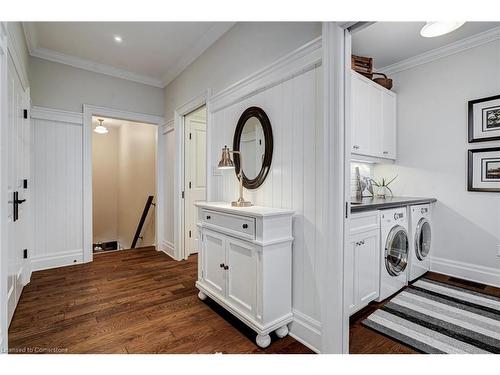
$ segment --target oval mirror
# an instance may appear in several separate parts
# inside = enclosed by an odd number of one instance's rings
[[[233,151],[240,151],[240,155],[234,154],[235,171],[238,176],[242,163],[243,186],[248,189],[256,189],[263,183],[270,169],[273,150],[273,138],[271,126],[269,119],[264,111],[258,107],[250,107],[244,111],[239,120],[235,132],[233,142]]]

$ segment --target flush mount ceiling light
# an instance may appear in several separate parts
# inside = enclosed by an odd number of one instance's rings
[[[420,35],[423,37],[430,38],[440,36],[451,32],[461,27],[465,22],[452,21],[450,22],[443,22],[431,21],[433,22],[428,22],[421,28]]]
[[[122,37],[118,35],[115,35],[113,38],[115,42],[120,43],[123,41]]]
[[[104,126],[102,124],[104,120],[102,119],[98,119],[99,123],[99,125],[95,127],[94,132],[98,133],[99,134],[104,134],[108,133],[108,129]]]

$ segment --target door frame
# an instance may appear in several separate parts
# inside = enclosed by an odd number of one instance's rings
[[[349,308],[346,298],[345,288],[347,284],[345,259],[344,254],[349,250],[350,222],[350,191],[351,131],[350,104],[351,88],[350,82],[351,70],[351,33],[369,26],[375,22],[324,22],[322,34],[323,46],[324,86],[325,155],[325,159],[333,162],[326,163],[324,172],[327,184],[330,188],[325,199],[327,210],[326,219],[326,227],[331,229],[326,233],[325,240],[335,250],[325,254],[323,273],[324,288],[323,295],[325,303],[322,311],[324,326],[322,333],[322,353],[349,353]],[[339,305],[336,301],[343,301]]]
[[[202,93],[176,108],[174,112],[174,132],[176,149],[175,154],[174,191],[175,191],[174,206],[174,259],[179,260],[187,259],[184,236],[185,228],[184,222],[185,216],[185,200],[182,195],[185,190],[184,182],[185,176],[184,169],[185,157],[184,153],[185,137],[184,132],[185,124],[184,120],[186,115],[206,105],[207,116],[206,129],[206,141],[207,147],[210,143],[210,126],[208,102],[211,95],[211,90],[207,89]],[[210,171],[209,158],[209,147],[206,148],[207,178],[207,198],[208,196],[208,191]]]
[[[155,235],[156,249],[159,250],[162,242],[163,214],[164,206],[164,195],[163,166],[162,157],[164,154],[164,147],[163,138],[161,135],[161,128],[165,123],[164,117],[159,116],[121,110],[113,108],[93,105],[85,104],[83,106],[83,205],[83,262],[89,262],[93,261],[93,255],[92,246],[93,240],[92,221],[93,220],[92,203],[92,116],[99,116],[151,124],[157,126],[156,143],[156,196],[155,219]]]
[[[7,213],[8,207],[6,190],[4,184],[7,179],[7,162],[6,147],[4,147],[6,143],[5,134],[6,125],[8,120],[7,115],[8,106],[7,99],[8,92],[7,87],[8,80],[7,75],[8,54],[7,45],[7,24],[4,22],[0,22],[0,57],[1,61],[0,70],[0,148],[1,151],[0,156],[0,231],[0,326],[0,352],[5,352],[8,347],[8,338],[7,279],[8,275],[7,262],[8,256],[7,237]]]

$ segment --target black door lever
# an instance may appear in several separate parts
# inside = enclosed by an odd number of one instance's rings
[[[17,221],[18,220],[19,210],[19,204],[25,203],[26,199],[19,199],[18,197],[19,195],[17,191],[16,190],[13,194],[13,221]]]

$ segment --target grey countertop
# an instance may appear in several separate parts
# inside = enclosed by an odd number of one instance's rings
[[[411,197],[389,197],[383,198],[373,197],[368,197],[360,199],[351,198],[351,213],[384,209],[389,208],[399,207],[418,204],[433,203],[437,201],[435,198]]]

